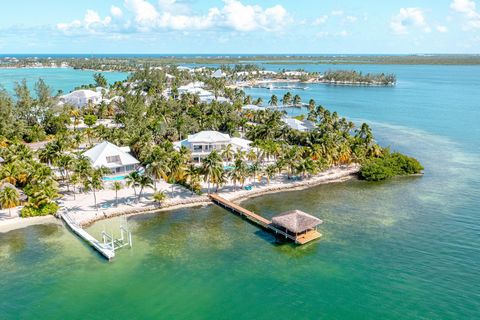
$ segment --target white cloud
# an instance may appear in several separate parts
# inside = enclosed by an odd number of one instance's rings
[[[269,31],[275,31],[280,30],[291,20],[285,8],[280,5],[264,8],[259,5],[252,5],[244,4],[238,0],[223,0],[223,8],[211,7],[205,15],[191,14],[190,9],[185,3],[174,0],[159,0],[157,6],[146,0],[124,0],[125,13],[121,8],[112,6],[111,13],[116,19],[115,24],[111,23],[111,17],[107,17],[102,20],[98,13],[91,10],[87,11],[84,21],[77,20],[67,23],[61,23],[57,25],[58,29],[68,34],[74,30],[79,33],[83,30],[102,32],[156,32],[164,30],[180,30],[185,31],[215,29],[224,28],[242,32],[249,32],[258,30]],[[117,21],[121,16],[123,21]]]
[[[350,16],[352,15],[345,17],[345,20],[350,23],[354,23],[359,19],[355,16]]]
[[[322,16],[321,16],[314,20],[312,24],[315,26],[318,26],[326,23],[328,19],[328,15],[324,15]]]
[[[431,28],[427,24],[423,11],[419,8],[401,8],[398,14],[394,16],[391,20],[390,27],[392,31],[396,34],[408,34],[411,28],[416,28],[428,33],[431,32]]]
[[[110,11],[111,15],[115,17],[121,17],[123,14],[123,12],[119,7],[115,6],[112,5]]]
[[[445,33],[448,32],[448,28],[446,26],[438,25],[437,27],[436,25],[436,30],[441,33]]]
[[[341,10],[335,10],[331,12],[331,15],[334,16],[340,16],[344,14],[345,13]]]
[[[463,14],[466,20],[465,26],[467,29],[472,28],[480,28],[480,15],[477,11],[475,2],[471,0],[453,0],[450,6],[452,10],[458,13]]]
[[[106,16],[103,20],[100,16],[96,11],[90,9],[87,10],[83,20],[75,20],[69,23],[61,23],[57,24],[57,29],[67,34],[71,33],[75,33],[80,31],[84,33],[96,33],[98,29],[103,29],[109,26],[112,20],[110,16]]]

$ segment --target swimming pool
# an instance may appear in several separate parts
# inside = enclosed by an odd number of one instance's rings
[[[127,177],[124,175],[120,176],[111,176],[103,177],[103,180],[106,181],[121,181],[125,179]]]

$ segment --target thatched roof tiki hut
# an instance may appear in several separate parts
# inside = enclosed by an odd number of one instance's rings
[[[321,235],[316,229],[318,225],[322,224],[324,222],[317,218],[302,211],[298,210],[293,210],[291,211],[285,212],[272,218],[272,222],[275,227],[284,233],[285,237],[289,238],[293,240],[299,244],[303,244],[311,241],[320,237]]]

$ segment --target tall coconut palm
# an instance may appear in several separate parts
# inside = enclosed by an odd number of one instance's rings
[[[164,192],[158,191],[154,193],[153,196],[154,201],[157,202],[160,207],[162,203],[167,197],[167,196]]]
[[[13,208],[19,205],[20,197],[19,193],[14,187],[8,186],[4,186],[0,191],[0,203],[2,207],[2,208],[6,208],[9,209],[9,215],[12,216],[11,212],[11,208]]]
[[[149,176],[145,175],[141,175],[140,179],[139,179],[138,183],[140,187],[138,198],[138,201],[142,200],[141,199],[142,193],[145,187],[146,188],[153,188],[153,181]]]
[[[234,156],[234,152],[233,148],[231,144],[228,144],[222,152],[222,157],[228,162],[232,161]]]
[[[94,206],[97,210],[98,209],[97,202],[96,192],[103,189],[104,186],[103,179],[105,175],[106,170],[103,168],[97,168],[90,171],[89,176],[88,176],[84,183],[84,187],[85,186],[87,190],[91,190],[93,192],[94,200]]]
[[[269,101],[269,105],[272,106],[277,106],[278,104],[278,97],[276,95],[272,95]]]
[[[208,187],[207,192],[210,193],[210,185],[212,182],[215,183],[223,171],[223,167],[222,160],[220,156],[216,150],[213,150],[207,157],[202,160],[202,173],[204,177],[204,181],[208,183]]]
[[[134,191],[134,196],[137,197],[137,194],[136,189],[139,185],[140,179],[141,178],[140,174],[136,171],[132,172],[125,177],[126,184],[128,187],[132,187]]]
[[[301,104],[301,97],[299,95],[295,95],[293,98],[293,105],[296,106],[300,106]]]
[[[122,190],[124,186],[121,182],[117,181],[115,181],[112,186],[112,188],[115,192],[115,206],[118,207],[118,191]]]

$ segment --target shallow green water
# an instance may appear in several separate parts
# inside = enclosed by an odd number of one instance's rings
[[[418,157],[427,168],[424,178],[411,177],[375,184],[358,181],[320,186],[312,189],[265,196],[245,201],[244,205],[267,216],[286,210],[297,208],[316,215],[325,221],[321,229],[324,236],[321,240],[303,247],[276,244],[271,235],[219,207],[193,208],[129,218],[129,224],[134,231],[134,247],[119,252],[114,262],[107,263],[61,226],[36,226],[0,235],[0,319],[105,319],[120,318],[143,319],[441,319],[477,319],[480,315],[480,220],[478,208],[480,175],[477,171],[479,131],[471,123],[479,120],[479,98],[474,93],[479,84],[471,80],[480,68],[412,67],[398,67],[397,75],[402,82],[395,89],[381,88],[323,88],[304,92],[331,102],[332,107],[347,116],[372,122],[379,141]],[[96,236],[104,229],[117,231],[118,219],[98,223],[89,229]],[[456,84],[448,79],[453,74],[459,79]]]

